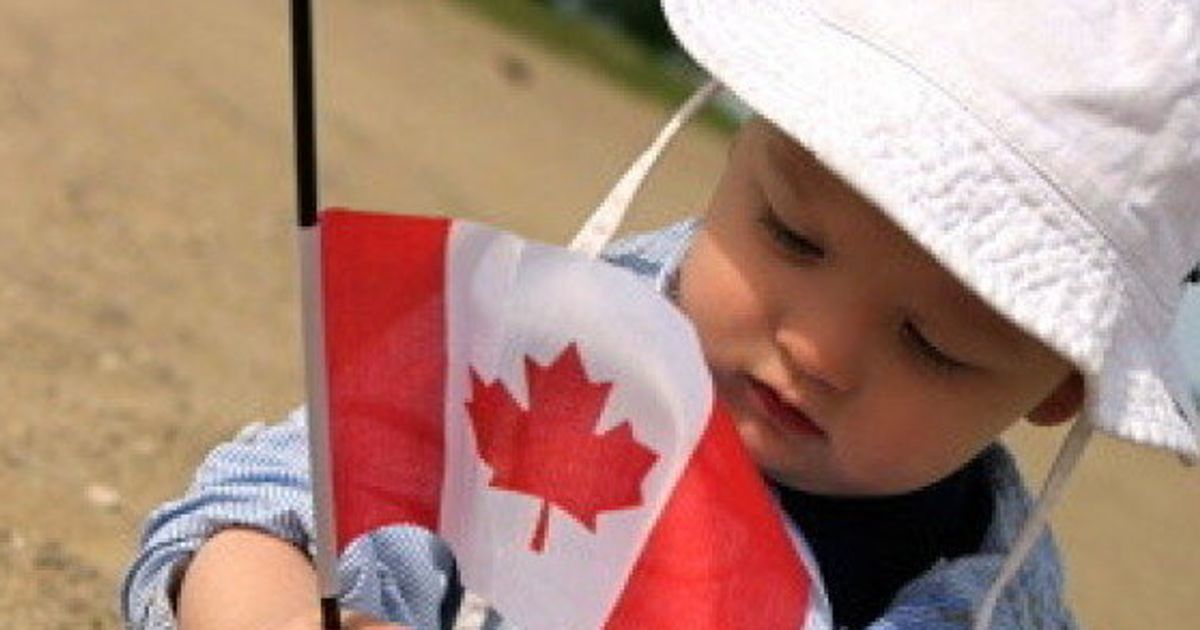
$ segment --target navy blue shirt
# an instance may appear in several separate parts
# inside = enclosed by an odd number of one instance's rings
[[[907,494],[878,497],[835,497],[815,495],[773,484],[786,513],[798,525],[814,554],[827,590],[835,623],[839,627],[862,628],[881,616],[900,588],[928,570],[940,559],[950,559],[978,552],[992,517],[992,498],[986,466],[981,456],[939,482]]]

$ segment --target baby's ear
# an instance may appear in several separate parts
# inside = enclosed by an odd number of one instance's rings
[[[1074,371],[1068,376],[1036,407],[1027,416],[1028,421],[1039,426],[1053,426],[1071,419],[1078,413],[1083,402],[1084,392],[1084,382],[1078,371]]]

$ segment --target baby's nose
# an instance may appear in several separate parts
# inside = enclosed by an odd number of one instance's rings
[[[799,376],[817,386],[827,394],[843,394],[854,389],[858,380],[860,364],[867,332],[853,322],[853,318],[809,316],[800,321],[793,321],[780,326],[775,333],[775,341],[789,362],[791,367]]]

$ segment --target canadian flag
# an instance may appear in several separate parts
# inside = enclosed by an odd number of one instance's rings
[[[562,248],[533,243],[497,230],[462,221],[331,210],[321,214],[321,258],[337,548],[382,525],[411,522],[437,532],[454,550],[466,588],[487,598],[504,617],[521,628],[827,628],[828,608],[803,543],[791,534],[718,402],[693,329],[682,313],[633,274]]]

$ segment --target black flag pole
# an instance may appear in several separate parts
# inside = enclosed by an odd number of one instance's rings
[[[291,16],[294,105],[294,122],[296,158],[298,225],[303,229],[317,224],[318,197],[317,158],[313,59],[312,10],[310,0],[291,0]]]
[[[291,0],[291,26],[294,104],[294,118],[301,297],[311,480],[313,495],[316,570],[323,630],[341,630],[336,567],[336,539],[329,457],[328,397],[324,346],[323,305],[321,290],[319,203],[314,76],[313,14],[310,0]]]

